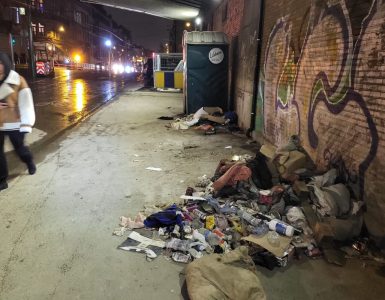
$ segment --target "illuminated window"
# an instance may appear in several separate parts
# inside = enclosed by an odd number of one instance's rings
[[[45,29],[44,30],[44,25],[43,25],[39,23],[38,24],[38,31],[39,35],[44,35]]]
[[[80,25],[82,22],[81,12],[76,11],[74,17],[75,22],[79,23]]]
[[[38,8],[40,12],[43,12],[44,10],[44,0],[38,0]]]
[[[36,35],[36,24],[32,23],[31,22],[32,27],[33,35]]]

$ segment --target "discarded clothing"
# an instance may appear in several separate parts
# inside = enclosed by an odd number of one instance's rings
[[[251,175],[251,171],[246,165],[236,163],[238,164],[233,165],[228,171],[212,184],[215,191],[219,191],[220,190],[225,186],[233,186],[239,181],[243,181],[248,180]]]
[[[219,204],[218,200],[212,197],[208,197],[210,198],[207,198],[207,203],[213,207],[215,211],[219,214],[234,214],[238,211],[237,210],[235,207],[231,207],[226,203],[222,208]]]
[[[227,112],[225,112],[224,117],[227,121],[228,119],[230,124],[231,123],[236,124],[238,121],[238,117],[236,113],[237,112],[231,111]]]
[[[149,228],[153,228],[166,227],[178,224],[182,229],[183,227],[183,217],[182,213],[178,207],[174,204],[165,210],[151,215],[144,220],[144,225]]]
[[[338,184],[327,187],[319,187],[316,185],[313,186],[314,190],[315,199],[314,199],[317,205],[317,211],[323,216],[328,216],[339,217],[347,214],[351,209],[351,200],[349,191],[344,184]]]
[[[165,244],[164,242],[160,241],[156,241],[145,237],[136,232],[131,232],[129,236],[122,244],[118,246],[118,249],[135,252],[141,253],[145,253],[148,260],[151,260],[157,257],[157,255],[160,255]]]
[[[263,189],[270,189],[273,185],[272,180],[272,176],[266,162],[267,161],[265,156],[259,152],[258,152],[256,156],[253,160],[248,162],[247,165],[250,169],[252,173],[251,178],[254,183],[258,188]]]
[[[130,217],[127,218],[123,216],[120,217],[120,222],[121,220],[120,226],[127,228],[133,229],[137,229],[145,227],[143,222],[145,218],[141,213],[138,213],[138,214],[133,221]]]

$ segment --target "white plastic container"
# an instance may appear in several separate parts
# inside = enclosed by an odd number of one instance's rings
[[[294,232],[294,227],[293,227],[282,222],[279,220],[275,219],[268,222],[269,228],[269,229],[274,231],[282,235],[285,235],[290,237],[293,236]]]

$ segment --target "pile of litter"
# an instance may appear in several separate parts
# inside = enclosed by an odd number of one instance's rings
[[[202,107],[194,114],[179,118],[177,118],[171,123],[166,126],[172,128],[176,130],[186,130],[193,126],[195,130],[203,131],[207,135],[215,134],[218,131],[228,132],[229,131],[241,131],[237,125],[238,118],[237,114],[233,111],[225,112],[219,107]],[[163,116],[158,119],[165,120],[170,120],[175,118]]]
[[[297,136],[293,136],[287,145],[279,149],[264,144],[254,157],[247,155],[240,155],[221,160],[211,178],[205,175],[199,178],[195,187],[188,187],[180,201],[162,208],[148,207],[134,218],[121,218],[121,228],[114,233],[122,236],[129,229],[128,238],[118,249],[144,253],[149,261],[162,254],[166,259],[181,263],[191,263],[186,270],[186,278],[190,297],[194,292],[192,288],[196,279],[194,272],[202,273],[209,272],[204,266],[213,262],[211,273],[226,269],[225,262],[227,258],[248,260],[244,267],[247,276],[254,276],[259,289],[252,289],[259,296],[255,299],[264,299],[264,292],[252,270],[257,265],[270,269],[286,267],[293,259],[325,257],[331,263],[343,265],[347,257],[363,254],[368,255],[367,241],[356,239],[360,234],[363,223],[362,212],[362,202],[357,201],[348,186],[341,181],[337,169],[331,169],[323,174],[317,174],[312,163],[300,145]],[[210,286],[210,293],[219,297],[227,291],[218,290],[217,283],[205,283]],[[230,274],[221,273],[224,281],[229,275],[232,281],[237,280]],[[222,262],[215,265],[217,255],[221,255]],[[198,263],[205,258],[206,263]]]

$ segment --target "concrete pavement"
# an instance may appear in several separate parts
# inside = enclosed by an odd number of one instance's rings
[[[255,153],[244,139],[230,134],[203,135],[193,130],[185,132],[171,130],[166,128],[167,121],[157,120],[161,116],[182,113],[182,98],[180,94],[165,94],[149,92],[127,92],[68,132],[58,140],[37,153],[38,171],[33,177],[17,171],[7,190],[0,192],[0,299],[115,299],[180,299],[179,273],[184,267],[167,261],[161,256],[152,262],[147,262],[143,255],[115,249],[126,238],[112,236],[112,231],[117,227],[120,215],[133,216],[146,204],[167,203],[175,200],[203,174],[212,175],[219,160],[235,154]],[[364,268],[361,262],[350,262],[343,268],[328,265],[322,260],[315,261],[304,259],[293,263],[287,268],[270,271],[258,267],[258,273],[270,299],[374,299],[382,290],[383,280],[368,263]],[[145,170],[149,166],[162,168],[161,172]]]

